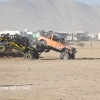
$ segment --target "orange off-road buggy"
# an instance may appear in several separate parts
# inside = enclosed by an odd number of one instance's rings
[[[42,51],[49,52],[51,50],[53,50],[61,53],[60,56],[61,59],[74,59],[75,57],[75,55],[76,51],[77,53],[76,48],[69,46],[65,44],[65,38],[62,36],[58,34],[49,34],[51,35],[43,36],[39,36],[38,39],[40,41],[40,45],[39,43],[36,47],[39,51],[40,52],[44,52]]]

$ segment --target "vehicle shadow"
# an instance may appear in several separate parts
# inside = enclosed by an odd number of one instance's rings
[[[59,60],[61,59],[51,58],[43,58],[41,59],[39,60]]]
[[[85,58],[75,58],[75,59],[68,59],[66,60],[67,61],[67,60],[100,60],[100,58],[87,58],[85,57]],[[40,60],[62,60],[63,61],[63,59],[60,59],[60,58],[44,58],[42,57],[40,58]],[[65,61],[65,60],[64,61]]]
[[[100,58],[90,58],[85,57],[81,58],[75,58],[75,60],[100,60]]]

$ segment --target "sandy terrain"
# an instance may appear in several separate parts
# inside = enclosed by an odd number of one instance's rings
[[[0,100],[100,100],[100,42],[92,42],[92,49],[90,43],[91,42],[84,42],[86,46],[82,47],[74,45],[73,46],[77,48],[76,58],[73,60],[62,60],[59,58],[60,54],[51,50],[49,53],[45,53],[41,54],[39,59],[37,60],[25,60],[21,57],[14,57],[16,58],[10,57],[1,57],[0,60]]]

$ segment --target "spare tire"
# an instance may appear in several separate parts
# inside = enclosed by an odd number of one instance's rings
[[[45,48],[42,44],[38,45],[36,47],[38,50],[38,52],[43,52]]]
[[[6,44],[2,43],[0,43],[0,53],[5,53],[7,49],[7,48]]]
[[[48,47],[43,51],[45,52],[49,52],[50,51],[50,47]]]

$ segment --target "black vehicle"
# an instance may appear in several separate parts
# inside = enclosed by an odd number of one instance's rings
[[[4,53],[8,50],[12,50],[11,51],[14,49],[23,54],[25,59],[35,59],[33,58],[38,59],[39,58],[39,54],[37,49],[29,44],[28,38],[24,37],[22,37],[19,35],[7,35],[9,36],[4,36],[0,37],[1,38],[0,41],[0,53]]]

